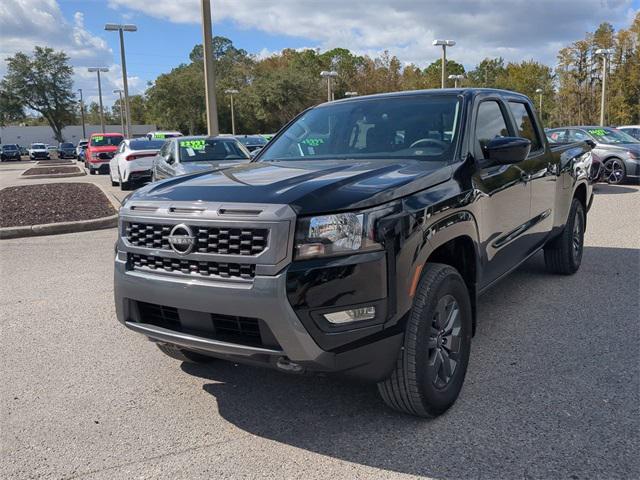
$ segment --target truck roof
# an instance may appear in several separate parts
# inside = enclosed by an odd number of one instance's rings
[[[449,88],[439,89],[433,89],[411,90],[382,93],[352,97],[346,98],[324,103],[317,106],[353,101],[365,99],[388,98],[399,96],[424,95],[433,95],[433,96],[445,94],[469,95],[473,96],[479,94],[487,94],[494,93],[514,97],[518,97],[529,100],[526,95],[516,92],[502,89],[486,88]]]

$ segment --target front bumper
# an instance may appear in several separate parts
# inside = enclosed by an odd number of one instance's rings
[[[114,285],[117,319],[127,327],[156,341],[170,343],[218,357],[253,364],[257,363],[275,367],[293,362],[308,371],[329,372],[342,372],[368,380],[379,381],[387,376],[395,363],[403,336],[401,332],[383,336],[372,341],[358,343],[356,347],[337,351],[322,350],[293,310],[287,298],[287,277],[286,270],[274,276],[256,276],[251,284],[235,284],[230,282],[193,279],[127,269],[126,254],[119,251],[115,264]],[[202,315],[214,314],[257,318],[264,322],[276,340],[275,346],[254,346],[227,342],[161,327],[153,324],[145,323],[138,309],[139,302],[174,307],[182,317],[202,322]]]
[[[108,160],[106,161],[98,161],[100,162],[93,161],[87,162],[88,168],[93,171],[97,171],[101,173],[108,173],[110,168],[110,165]]]

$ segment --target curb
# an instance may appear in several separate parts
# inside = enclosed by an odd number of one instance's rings
[[[119,213],[110,216],[87,220],[83,220],[68,222],[62,222],[25,226],[0,228],[0,240],[5,239],[12,239],[26,237],[54,235],[104,229],[116,227],[118,224]],[[100,185],[94,184],[99,188],[118,213],[120,206],[117,199],[111,195]]]
[[[56,174],[34,175],[27,175],[21,174],[19,178],[30,179],[36,179],[59,178],[68,178],[72,177],[85,176],[86,172],[78,171],[78,173]]]

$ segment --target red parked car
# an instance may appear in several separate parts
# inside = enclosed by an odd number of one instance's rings
[[[109,162],[116,152],[120,143],[124,140],[123,134],[113,133],[93,133],[90,137],[87,149],[85,153],[85,166],[89,171],[90,174],[103,173],[108,173],[109,169]]]

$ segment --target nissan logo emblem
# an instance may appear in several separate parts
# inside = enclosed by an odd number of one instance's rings
[[[181,255],[187,255],[193,250],[196,240],[190,227],[184,224],[178,224],[172,228],[168,237],[168,241],[172,249],[177,253]]]

